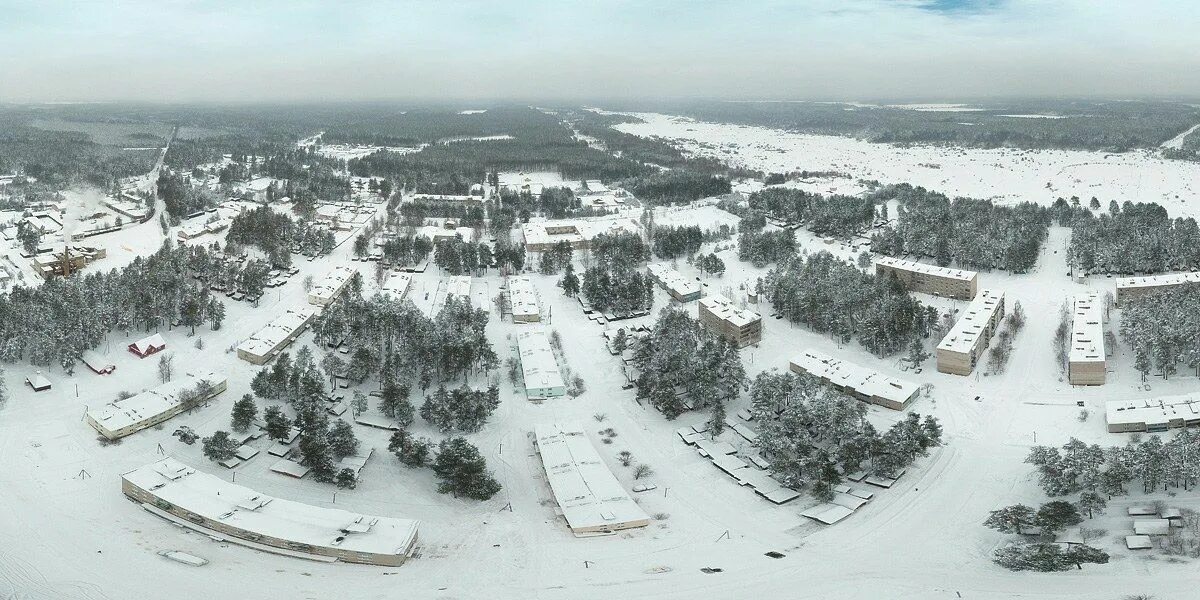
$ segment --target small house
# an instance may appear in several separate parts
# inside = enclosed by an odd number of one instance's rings
[[[116,366],[105,357],[94,351],[85,351],[82,355],[82,360],[91,370],[97,374],[109,374],[115,371]]]
[[[155,334],[132,343],[128,347],[129,351],[143,358],[161,351],[166,348],[166,343],[160,334]]]
[[[39,372],[34,375],[25,379],[25,382],[32,388],[34,392],[40,392],[48,390],[52,387],[51,382]]]

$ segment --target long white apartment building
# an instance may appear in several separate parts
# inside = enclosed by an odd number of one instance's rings
[[[687,302],[699,299],[702,295],[702,285],[693,278],[688,278],[666,263],[653,263],[648,266],[648,273],[674,300],[681,302]]]
[[[560,371],[546,331],[543,327],[532,327],[521,331],[517,335],[518,350],[527,397],[532,402],[565,395],[566,387]]]
[[[204,401],[216,396],[227,389],[227,377],[213,373],[202,373],[195,375],[180,376],[153,389],[88,410],[85,418],[88,424],[107,439],[118,439],[166,421]],[[208,393],[199,393],[204,388]]]
[[[895,410],[904,410],[919,394],[919,385],[910,381],[882,374],[871,369],[830,356],[815,350],[810,349],[792,358],[789,365],[791,372],[799,374],[806,373],[816,377],[851,395],[860,400]]]
[[[239,344],[236,349],[239,358],[256,365],[260,365],[269,361],[279,352],[299,336],[316,315],[316,309],[300,308],[298,309],[285,311],[250,337]]]
[[[887,257],[881,257],[875,261],[876,275],[880,277],[895,275],[904,287],[910,291],[960,299],[973,299],[978,291],[978,272],[950,268]]]
[[[1073,299],[1073,316],[1068,369],[1068,380],[1073,385],[1103,385],[1106,380],[1106,355],[1103,299],[1098,292],[1077,295]]]
[[[513,323],[532,323],[541,321],[540,304],[532,282],[527,276],[516,276],[507,278]]]
[[[647,526],[651,519],[631,497],[603,461],[579,424],[540,424],[535,427],[536,445],[553,495],[561,513],[573,533],[579,537],[611,534],[621,530]]]
[[[339,295],[356,271],[348,266],[338,266],[329,272],[320,280],[314,283],[308,294],[308,302],[314,305],[325,306],[331,303]]]
[[[938,345],[936,351],[938,371],[965,376],[971,373],[989,346],[992,337],[1005,315],[1005,298],[1003,292],[989,289],[982,289],[959,317],[955,324]]]
[[[419,521],[410,519],[366,515],[346,510],[314,506],[267,495],[190,467],[172,458],[164,458],[122,474],[122,492],[149,512],[185,528],[200,532],[208,536],[268,552],[326,562],[338,561],[386,566],[400,566],[408,559],[417,541]]]
[[[1116,281],[1115,303],[1123,306],[1126,301],[1173,288],[1179,286],[1200,283],[1200,272],[1190,272],[1123,278]]]
[[[412,280],[412,276],[407,273],[392,273],[381,287],[380,293],[387,298],[398,301],[403,299],[407,296]]]
[[[1106,418],[1108,431],[1112,433],[1139,432],[1164,432],[1170,429],[1189,427],[1200,425],[1200,397],[1193,395],[1180,395],[1148,399],[1110,401],[1106,403]]]
[[[636,220],[627,217],[590,220],[578,219],[532,222],[521,225],[527,252],[541,252],[549,249],[559,242],[567,242],[574,250],[589,248],[593,239],[598,235],[624,232],[638,234],[641,230]]]

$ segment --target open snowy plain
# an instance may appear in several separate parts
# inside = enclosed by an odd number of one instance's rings
[[[297,261],[302,273],[265,295],[259,308],[232,301],[222,330],[199,329],[203,350],[180,328],[164,332],[177,372],[212,368],[229,376],[229,389],[205,407],[103,448],[82,418],[87,407],[156,385],[156,359],[141,360],[123,350],[130,339],[114,334],[104,348],[118,367],[114,375],[49,370],[54,390],[36,394],[20,382],[35,369],[17,365],[6,370],[11,397],[0,412],[0,595],[27,599],[220,598],[628,598],[999,599],[1003,598],[1092,599],[1147,592],[1160,599],[1196,597],[1200,576],[1193,563],[1176,564],[1126,552],[1117,542],[1125,533],[1124,507],[1148,500],[1138,493],[1111,502],[1102,546],[1113,554],[1112,563],[1056,574],[1011,573],[991,563],[991,553],[1007,538],[981,526],[989,510],[1019,502],[1033,504],[1046,500],[1023,456],[1032,444],[1060,444],[1071,436],[1102,444],[1124,444],[1125,436],[1104,433],[1103,404],[1106,400],[1184,393],[1197,388],[1194,376],[1142,384],[1123,348],[1116,349],[1107,386],[1073,390],[1055,367],[1051,342],[1059,305],[1068,295],[1088,289],[1110,290],[1112,279],[1072,283],[1063,258],[1069,231],[1054,227],[1037,268],[1027,275],[981,274],[982,287],[999,288],[1024,306],[1029,317],[1005,374],[989,377],[940,374],[927,362],[922,373],[901,373],[896,359],[876,359],[855,344],[845,345],[764,313],[764,340],[742,352],[749,375],[787,367],[789,358],[810,347],[934,387],[908,410],[941,418],[947,443],[916,463],[897,484],[838,525],[823,528],[799,515],[811,498],[776,507],[735,482],[675,437],[674,429],[706,420],[706,414],[688,414],[671,423],[623,389],[619,361],[605,350],[600,327],[556,287],[557,277],[531,275],[552,328],[562,335],[566,363],[588,384],[585,395],[534,404],[502,380],[502,404],[482,431],[471,436],[505,489],[482,504],[439,494],[430,471],[408,469],[386,452],[387,432],[355,426],[362,443],[376,450],[357,489],[335,493],[333,486],[272,474],[265,452],[231,472],[201,457],[200,445],[184,446],[170,432],[185,424],[203,436],[228,427],[231,404],[245,392],[256,369],[230,350],[281,311],[307,305],[300,281],[341,264],[359,266],[369,281],[372,265],[350,261],[350,243],[313,262]],[[857,178],[912,182],[955,194],[1049,202],[1058,194],[1161,201],[1174,212],[1191,203],[1200,167],[1138,155],[897,148],[647,115],[647,124],[621,126],[629,132],[677,137],[696,150],[766,170],[842,170]],[[259,552],[182,530],[132,504],[121,494],[119,474],[165,455],[271,495],[318,505],[421,520],[417,557],[399,568],[317,563]],[[654,521],[646,528],[601,538],[575,539],[558,516],[529,435],[535,423],[576,420],[592,431],[610,427],[619,434],[612,446],[591,440],[627,489],[634,485],[632,473],[615,459],[621,449],[653,467],[657,490],[635,495]],[[703,279],[707,289],[737,296],[764,271],[739,262],[729,241],[716,243],[729,269],[723,277]],[[661,213],[658,221],[712,227],[733,217],[708,206]],[[487,333],[501,360],[511,356],[518,325],[500,321],[494,309]],[[433,270],[415,276],[411,295],[419,303],[441,288],[441,276]],[[827,250],[851,259],[855,250],[798,232],[805,251]],[[502,284],[495,272],[473,281],[473,297],[490,298]],[[211,561],[199,568],[174,563],[156,554],[179,549]],[[155,246],[163,234],[149,225],[123,234],[145,236],[134,248]],[[871,406],[870,419],[881,427],[902,418],[902,414]],[[1170,499],[1181,507],[1200,508],[1200,492]],[[961,308],[965,303],[922,297],[944,309]],[[1092,415],[1081,423],[1076,400],[1083,400]],[[698,272],[681,261],[677,267],[691,277]],[[655,310],[669,301],[659,290]],[[833,179],[829,185],[853,184],[853,179]]]

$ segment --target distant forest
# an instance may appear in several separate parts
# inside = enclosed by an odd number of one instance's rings
[[[622,110],[648,110],[683,115],[703,120],[772,127],[805,133],[850,136],[873,142],[905,144],[941,144],[988,148],[1000,147],[1081,149],[1118,152],[1138,148],[1154,148],[1200,122],[1200,107],[1182,103],[1159,101],[1114,101],[1040,101],[990,102],[964,105],[955,110],[916,110],[897,106],[807,102],[736,102],[644,103],[613,106]],[[1200,149],[1200,136],[1192,134],[1190,150]]]

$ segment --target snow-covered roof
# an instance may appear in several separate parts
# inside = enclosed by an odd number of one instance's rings
[[[290,340],[295,333],[309,322],[316,314],[315,310],[306,308],[285,311],[250,337],[237,346],[237,350],[256,356],[266,356],[275,351]]]
[[[969,353],[979,341],[982,334],[995,314],[1001,307],[1004,296],[1004,292],[988,289],[982,289],[975,297],[936,349],[959,353]]]
[[[356,271],[351,267],[340,265],[330,271],[319,281],[315,283],[309,292],[309,303],[325,305],[330,303],[342,289]]]
[[[969,282],[977,277],[977,272],[950,268],[898,259],[893,257],[881,257],[876,260],[876,264],[882,265],[896,269],[904,270],[944,278]]]
[[[445,297],[456,296],[469,300],[472,282],[471,276],[453,276],[448,279]]]
[[[1145,425],[1151,428],[1155,426],[1166,427],[1173,421],[1193,422],[1200,419],[1200,397],[1189,395],[1181,395],[1147,399],[1106,401],[1106,420],[1110,428],[1115,425]]]
[[[718,294],[699,299],[699,304],[718,318],[731,324],[736,327],[743,327],[761,319],[759,314],[746,309],[739,309],[726,297]]]
[[[161,335],[156,333],[136,341],[131,345],[140,353],[146,353],[152,348],[158,348],[165,347],[166,344]]]
[[[83,362],[94,371],[100,372],[115,368],[115,365],[106,357],[95,351],[89,350],[83,352],[81,357]]]
[[[538,299],[531,281],[527,276],[517,276],[508,278],[510,296],[514,321],[522,321],[540,315]]]
[[[388,296],[394,299],[399,299],[405,296],[412,280],[412,275],[405,273],[394,273],[389,276],[387,280],[380,290],[384,296]]]
[[[815,350],[809,349],[792,358],[790,362],[793,370],[798,369],[829,381],[835,385],[869,397],[876,397],[902,404],[907,403],[919,390],[918,384],[910,381],[885,375],[864,367],[838,359]]]
[[[676,295],[685,297],[701,293],[701,284],[693,278],[688,278],[673,268],[667,263],[653,263],[648,266],[648,270],[658,283]]]
[[[189,467],[170,457],[123,474],[123,480],[177,507],[191,512],[208,520],[262,536],[325,549],[387,555],[407,554],[416,540],[419,521],[410,519],[364,515],[340,509],[319,507],[266,495]]]
[[[1099,293],[1093,292],[1075,296],[1074,301],[1070,358],[1070,363],[1097,362],[1104,362],[1106,357],[1104,336],[1102,299]]]
[[[121,400],[118,400],[87,410],[87,419],[113,433],[150,421],[180,406],[182,392],[194,389],[204,380],[216,389],[226,384],[226,377],[212,372],[180,376],[155,388]]]
[[[1142,288],[1178,285],[1188,283],[1200,283],[1200,272],[1188,272],[1184,273],[1177,273],[1147,276],[1123,278],[1116,280],[1116,286],[1117,290]]]
[[[546,389],[563,388],[564,382],[544,328],[540,327],[533,327],[520,331],[517,335],[518,349],[526,388]]]
[[[593,531],[643,526],[649,524],[649,516],[635,503],[602,460],[580,426],[575,423],[537,424],[535,431],[540,456],[555,499],[572,530],[577,531]]]
[[[608,217],[594,220],[577,219],[531,222],[522,225],[522,231],[526,245],[551,245],[563,240],[577,247],[585,242],[589,242],[598,235],[625,232],[638,234],[640,229],[636,221],[627,217],[623,218]]]

